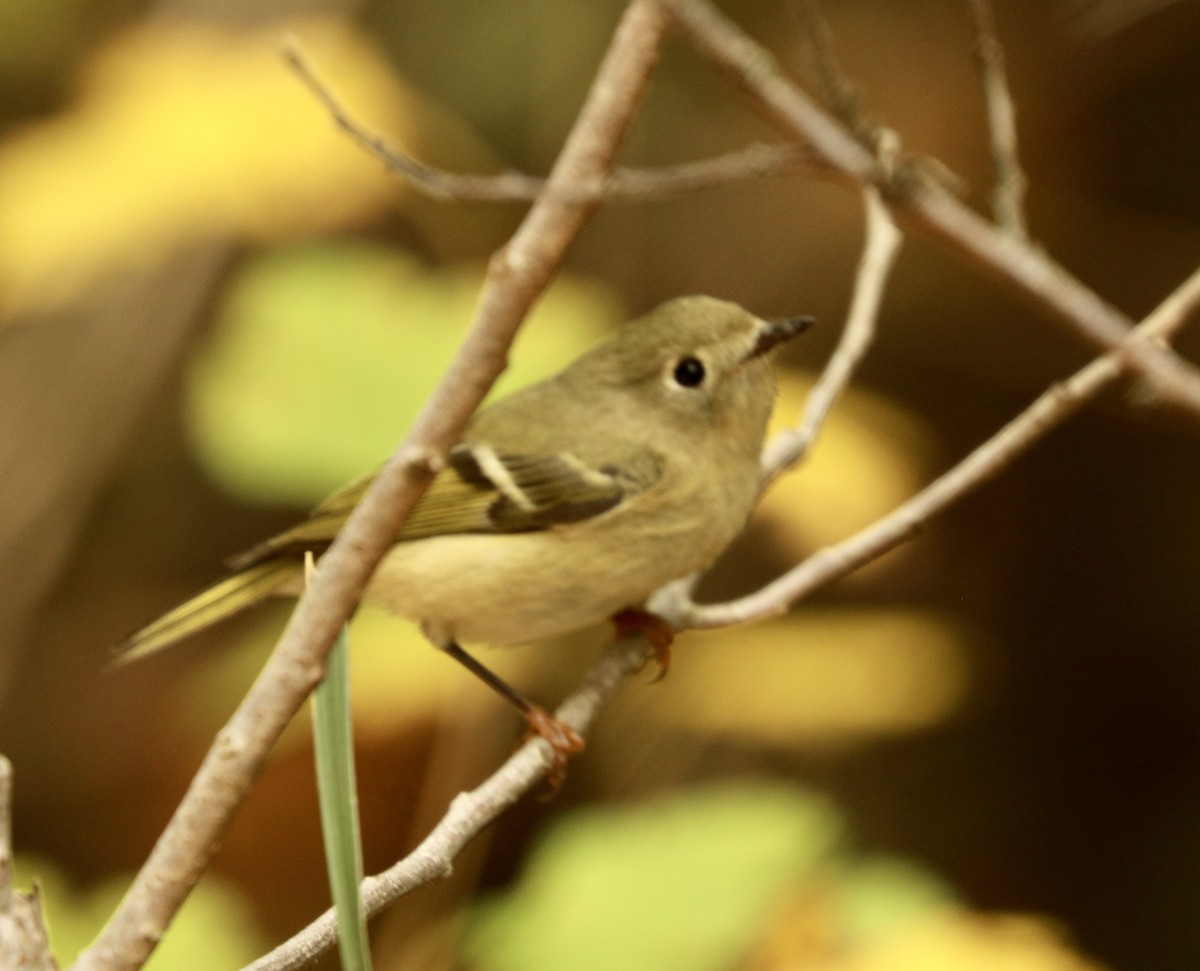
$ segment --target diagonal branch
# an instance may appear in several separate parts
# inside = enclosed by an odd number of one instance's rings
[[[596,204],[563,199],[555,188],[600,177],[607,171],[642,99],[666,29],[664,11],[652,0],[632,0],[621,20],[607,54],[549,178],[546,193],[538,199],[508,244],[493,257],[472,325],[462,348],[417,418],[407,438],[381,472],[322,561],[322,569],[296,609],[272,657],[227,725],[221,730],[176,811],[109,924],[75,964],[77,971],[132,971],[142,965],[208,863],[231,818],[261,770],[270,749],[321,676],[324,660],[336,635],[404,521],[480,401],[506,363],[507,350],[525,313],[542,291],[561,257]]]
[[[1104,350],[1115,350],[1126,364],[1193,421],[1200,421],[1200,372],[1170,351],[1143,339],[1125,340],[1133,323],[1044,253],[985,220],[942,189],[921,179],[912,167],[899,166],[894,172],[857,141],[853,134],[819,106],[782,73],[770,53],[704,0],[662,0],[679,28],[699,52],[728,74],[782,130],[809,148],[818,167],[840,182],[877,185],[898,218],[922,231],[1009,286],[1048,317],[1063,323]]]
[[[474,790],[456,796],[446,814],[417,848],[384,872],[364,880],[359,891],[367,914],[372,916],[391,903],[436,878],[448,876],[458,853],[499,815],[547,776],[547,765],[536,742],[527,742],[484,782]],[[642,669],[651,655],[650,644],[642,637],[620,641],[611,647],[586,675],[580,687],[561,705],[554,715],[583,735],[626,680]],[[282,945],[246,967],[243,971],[286,971],[307,966],[336,944],[336,920],[332,908]]]

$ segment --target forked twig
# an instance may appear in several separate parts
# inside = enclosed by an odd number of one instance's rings
[[[999,41],[990,0],[967,0],[976,30],[976,53],[986,105],[993,165],[996,173],[996,184],[993,191],[993,212],[998,225],[1020,239],[1029,239],[1024,203],[1028,182],[1019,160],[1015,105],[1011,95],[1007,78],[1004,49]]]
[[[294,71],[323,106],[339,129],[364,149],[382,161],[389,170],[426,195],[437,200],[451,202],[523,203],[532,201],[545,190],[546,179],[514,171],[488,175],[456,173],[433,167],[396,148],[388,139],[356,120],[319,74],[296,39],[289,36],[283,44],[283,54]],[[604,177],[571,186],[560,186],[558,191],[571,201],[646,201],[762,178],[793,174],[813,165],[806,151],[793,143],[776,144],[754,144],[712,158],[657,168],[616,167]]]
[[[57,965],[51,951],[39,893],[36,887],[29,894],[15,891],[12,880],[13,860],[11,833],[12,807],[12,766],[7,758],[0,754],[0,968],[26,971],[57,971]]]

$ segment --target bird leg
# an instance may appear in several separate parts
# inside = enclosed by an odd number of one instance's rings
[[[655,659],[659,669],[654,681],[660,681],[666,676],[671,662],[671,648],[675,632],[668,622],[656,615],[639,609],[629,608],[612,615],[616,636],[620,639],[637,635],[645,636],[650,643],[655,653]]]
[[[467,652],[456,642],[452,640],[444,644],[437,644],[441,649],[499,694],[519,711],[529,727],[531,735],[539,736],[549,744],[553,753],[553,764],[547,777],[552,791],[556,791],[564,778],[568,759],[585,748],[584,740],[576,731],[524,696]]]

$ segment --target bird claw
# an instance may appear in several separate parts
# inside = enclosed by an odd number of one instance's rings
[[[666,620],[652,613],[635,609],[625,609],[612,616],[617,639],[638,635],[645,636],[653,648],[658,671],[652,683],[660,681],[667,675],[671,660],[671,648],[674,638],[675,631]]]
[[[553,716],[539,706],[533,705],[524,713],[529,730],[526,736],[526,741],[534,737],[539,737],[548,743],[552,751],[551,760],[546,779],[549,791],[541,798],[548,799],[555,795],[565,779],[567,765],[569,758],[581,752],[585,747],[584,739],[571,727]]]

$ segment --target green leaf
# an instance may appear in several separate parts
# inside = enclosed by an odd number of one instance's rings
[[[348,638],[344,627],[328,657],[325,678],[312,695],[314,741],[321,823],[332,896],[337,918],[339,947],[343,971],[369,971],[372,967],[365,917],[359,894],[363,871],[351,718]]]
[[[351,479],[377,466],[392,452],[460,344],[483,282],[479,269],[429,269],[401,251],[370,244],[339,243],[280,248],[250,259],[232,284],[211,341],[194,359],[187,394],[191,435],[206,469],[230,492],[249,501],[311,505]],[[498,391],[524,385],[555,372],[603,336],[623,316],[615,299],[603,287],[569,279],[560,279],[541,300],[518,339],[512,355],[513,367],[500,379]]]
[[[828,802],[783,786],[735,785],[690,792],[653,804],[623,809],[579,812],[557,824],[530,859],[526,874],[513,893],[480,909],[468,940],[468,955],[484,971],[537,971],[570,968],[574,971],[684,971],[720,971],[736,965],[786,889],[795,881],[831,862],[843,826]]]
[[[856,944],[868,943],[883,938],[939,910],[947,909],[955,903],[955,896],[949,885],[922,867],[901,858],[881,856],[850,862],[840,881],[843,915],[844,937]]]
[[[268,939],[254,923],[252,903],[229,881],[209,873],[191,893],[147,963],[146,971],[223,971],[244,966],[268,949]],[[16,885],[23,888],[35,881],[40,888],[53,951],[61,967],[67,967],[84,947],[91,943],[117,907],[129,885],[132,873],[114,877],[86,887],[78,885],[50,859],[21,856],[16,859]]]

